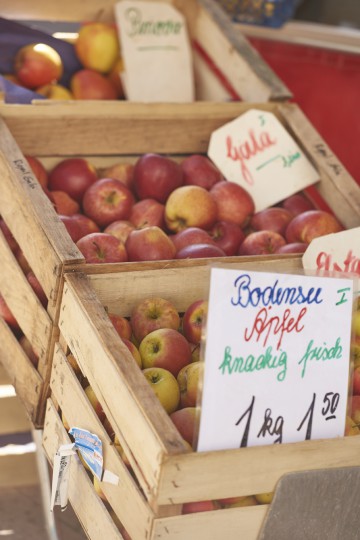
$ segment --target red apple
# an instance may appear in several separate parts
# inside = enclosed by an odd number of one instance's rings
[[[85,236],[85,235],[97,232],[100,232],[100,229],[98,225],[91,219],[83,214],[79,213],[80,214],[75,214],[71,216],[74,222],[75,221],[76,222],[79,228],[81,237]]]
[[[178,331],[180,324],[180,317],[178,312],[174,305],[169,301],[163,298],[156,297],[145,299],[136,304],[131,313],[130,322],[134,336],[139,343],[146,335],[155,330],[161,328],[171,328]]]
[[[200,512],[204,512],[216,510],[218,509],[218,507],[215,501],[210,500],[206,500],[204,501],[200,501],[184,503],[182,507],[182,514],[196,513]]]
[[[176,410],[179,404],[180,394],[178,384],[174,375],[169,371],[160,367],[151,367],[143,369],[142,372],[157,397],[167,413],[170,414]]]
[[[137,229],[130,232],[126,241],[125,245],[128,253],[129,261],[143,261],[166,260],[173,259],[175,255],[175,248],[172,242],[168,236],[163,230],[156,226],[152,226],[141,229]]]
[[[107,76],[115,88],[117,93],[117,99],[126,99],[124,86],[122,81],[121,74],[124,70],[124,63],[122,57],[119,57],[116,61],[113,67],[107,75]]]
[[[31,168],[33,173],[43,188],[46,188],[48,184],[48,174],[45,168],[39,159],[34,156],[26,155],[25,156],[25,157],[29,164]]]
[[[191,303],[185,311],[182,320],[182,330],[184,335],[189,342],[195,345],[199,344],[201,340],[203,326],[205,318],[207,314],[208,308],[208,301],[203,299],[199,299]]]
[[[0,218],[0,229],[6,240],[9,246],[10,250],[14,253],[18,252],[19,246],[6,223],[3,218]]]
[[[294,216],[310,210],[315,209],[313,203],[301,193],[296,193],[283,200],[281,204],[283,208],[287,210]]]
[[[104,233],[91,233],[79,239],[76,243],[77,247],[83,255],[87,263],[91,263],[95,264],[102,263],[106,263],[127,262],[128,258],[125,246],[122,242],[112,235]]]
[[[17,332],[21,329],[15,317],[11,311],[2,295],[0,293],[0,317],[2,317],[5,322],[9,325],[11,329]]]
[[[215,245],[215,243],[208,232],[198,227],[189,227],[169,236],[178,252],[181,249],[190,245],[197,244],[206,244]]]
[[[153,153],[146,153],[136,161],[134,169],[134,185],[135,191],[139,199],[145,199],[152,198],[164,204],[171,193],[177,188],[183,185],[183,174],[180,165],[168,157]]]
[[[358,425],[360,424],[360,395],[353,395],[351,399],[351,417],[357,426]]]
[[[143,368],[156,367],[161,367],[168,370],[176,377],[180,370],[186,365],[190,363],[191,357],[191,351],[189,343],[183,335],[177,330],[170,328],[161,328],[153,331],[146,335],[142,340],[139,347],[139,351],[141,356]]]
[[[139,367],[142,368],[142,359],[140,353],[138,349],[134,343],[128,339],[124,338],[122,338],[123,343],[124,343],[129,350]]]
[[[81,229],[76,219],[74,219],[74,216],[60,215],[59,214],[59,218],[66,228],[68,233],[75,244],[79,240],[84,236],[81,231]]]
[[[170,416],[170,418],[179,432],[183,439],[185,440],[192,446],[194,441],[195,433],[197,422],[198,411],[196,407],[186,407],[173,412]]]
[[[103,423],[105,420],[105,414],[101,404],[100,403],[93,389],[90,385],[87,385],[84,389],[84,391],[91,404],[100,420]]]
[[[115,313],[108,312],[108,315],[114,327],[118,334],[122,339],[126,339],[130,340],[132,332],[131,326],[129,320],[122,316]]]
[[[22,335],[19,339],[19,343],[29,359],[34,366],[37,367],[38,365],[39,357],[34,350],[32,345],[29,339],[24,335]]]
[[[63,73],[63,64],[60,56],[56,50],[47,44],[41,43],[30,43],[20,48],[17,52],[14,59],[14,72],[21,85],[27,88],[33,89],[52,82],[58,81],[61,77]]]
[[[197,403],[199,386],[202,377],[204,364],[201,362],[196,362],[194,363],[190,363],[186,365],[178,372],[177,376],[177,380],[179,385],[180,393],[180,408],[189,407],[196,407]]]
[[[129,219],[131,223],[133,223],[136,228],[143,228],[149,226],[156,226],[162,229],[166,228],[165,227],[165,221],[164,216],[165,206],[161,203],[153,199],[142,199],[133,205]]]
[[[69,194],[63,191],[50,191],[55,211],[59,214],[70,216],[79,212],[80,210],[80,206],[78,202],[71,198]]]
[[[309,210],[294,217],[287,227],[285,236],[288,243],[303,242],[308,244],[315,238],[325,235],[342,231],[343,227],[336,218],[328,212],[321,210]]]
[[[271,254],[276,253],[278,249],[282,246],[286,244],[285,239],[279,234],[273,231],[257,231],[249,234],[240,245],[238,253],[240,255],[260,255]]]
[[[227,256],[232,256],[237,254],[240,245],[246,236],[240,226],[234,223],[225,221],[219,221],[214,224],[214,226],[208,231],[210,236],[218,247],[219,247],[224,251]]]
[[[118,220],[120,221],[115,221],[111,223],[105,228],[103,232],[110,234],[114,236],[120,240],[125,244],[128,237],[131,231],[135,230],[135,226],[131,222],[127,220]]]
[[[188,227],[196,227],[205,229],[209,229],[213,226],[217,219],[217,205],[210,192],[203,188],[195,185],[189,185],[187,186],[182,186],[172,191],[167,200],[165,206],[165,218],[166,224],[169,230],[176,233]]]
[[[70,88],[75,100],[117,100],[117,92],[115,87],[111,81],[100,73],[90,69],[83,69],[75,72],[72,76],[70,82]]]
[[[102,171],[102,177],[111,178],[121,181],[128,189],[133,190],[134,169],[134,165],[131,163],[123,162],[121,161],[110,166],[106,168]]]
[[[210,193],[216,202],[217,206],[218,220],[221,221],[229,221],[243,227],[247,225],[255,210],[254,202],[250,194],[246,190],[236,183],[227,181],[223,181],[215,184],[210,191]]]
[[[15,251],[15,253],[14,254],[19,265],[25,275],[32,270],[23,252],[20,247]]]
[[[116,27],[112,24],[98,21],[94,22],[92,21],[81,25],[79,29],[77,37],[74,43],[74,46],[77,57],[83,66],[101,73],[107,73],[111,70],[119,55],[119,41]]]
[[[197,185],[205,189],[209,190],[218,182],[224,179],[222,174],[216,166],[207,156],[198,154],[192,154],[184,159],[181,163],[181,167],[184,175],[184,185]]]
[[[26,277],[33,290],[38,298],[42,305],[46,308],[48,301],[47,297],[43,289],[43,288],[38,279],[35,275],[33,271],[31,271],[27,273]]]
[[[176,254],[175,258],[178,259],[206,258],[219,257],[225,257],[226,255],[224,251],[219,247],[215,245],[205,244],[194,244],[185,247],[179,250]]]
[[[353,373],[353,394],[355,395],[359,395],[360,397],[360,366],[356,366]]]
[[[249,224],[251,229],[255,231],[266,230],[271,230],[276,232],[284,236],[287,227],[293,217],[290,211],[284,208],[278,207],[270,207],[265,209],[254,214],[251,219]]]
[[[274,252],[278,254],[299,253],[303,253],[307,250],[308,244],[300,242],[295,242],[293,243],[289,243],[281,246]]]
[[[62,100],[60,101],[69,100],[73,100],[74,98],[72,94],[69,89],[64,86],[60,84],[54,83],[50,83],[37,88],[36,89],[36,93],[42,95],[48,99],[53,100]]]
[[[130,216],[132,208],[135,202],[134,197],[130,190],[125,187],[120,181],[109,178],[103,178],[94,182],[85,192],[82,201],[82,205],[84,214],[94,221],[100,227],[105,227],[114,221],[123,220],[128,220]]]
[[[350,416],[346,416],[345,432],[344,435],[347,436],[355,436],[360,435],[360,430],[358,426],[357,426],[355,422]]]
[[[83,195],[89,186],[97,180],[97,174],[95,168],[86,159],[80,158],[67,158],[60,162],[50,171],[48,185],[50,190],[57,190],[64,191],[70,195],[75,200],[80,203],[81,203]]]

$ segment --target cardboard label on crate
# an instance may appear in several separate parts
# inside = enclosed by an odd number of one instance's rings
[[[360,275],[360,226],[353,229],[327,235],[314,239],[307,248],[302,258],[302,262],[305,269],[326,271],[333,271]]]
[[[227,180],[237,183],[249,192],[254,199],[256,212],[275,204],[319,180],[319,175],[298,145],[274,114],[256,109],[252,109],[213,132],[211,136],[208,151],[208,156],[217,166]]]
[[[352,278],[325,277],[245,271],[215,267],[211,271],[209,301],[206,330],[205,361],[197,451],[216,450],[294,442],[314,439],[344,436],[348,394],[351,327],[353,308],[354,282]]]
[[[115,11],[123,60],[125,69],[121,76],[128,101],[155,102],[191,102],[195,100],[192,55],[185,18],[173,6],[159,2],[153,2],[137,0],[121,0],[115,6]]]

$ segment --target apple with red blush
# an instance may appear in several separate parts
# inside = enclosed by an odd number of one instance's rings
[[[276,232],[284,236],[287,227],[293,217],[293,215],[290,211],[285,208],[279,207],[270,207],[255,213],[252,217],[249,224],[250,228],[254,231],[267,230],[271,230]]]
[[[173,259],[175,255],[175,247],[167,234],[160,228],[156,226],[151,226],[140,229],[136,229],[130,232],[128,236],[125,244],[129,259],[130,262],[141,261],[145,261],[166,260]]]
[[[243,256],[264,255],[273,254],[277,252],[280,247],[285,245],[286,241],[283,236],[273,231],[266,231],[258,231],[250,233],[244,240],[241,244],[239,248],[238,254]]]
[[[15,333],[20,331],[20,327],[16,319],[5,300],[4,298],[0,293],[0,316],[9,326]]]
[[[71,216],[73,221],[76,222],[79,228],[80,232],[80,237],[85,236],[85,235],[97,232],[101,232],[99,226],[92,219],[85,215],[81,213],[76,213]]]
[[[183,172],[185,185],[197,185],[205,189],[209,190],[218,182],[224,179],[222,174],[216,166],[207,156],[199,154],[192,154],[184,159],[180,164]]]
[[[308,244],[300,242],[292,242],[294,243],[289,243],[281,246],[277,249],[275,253],[278,254],[291,254],[295,253],[301,254],[305,252],[308,246]]]
[[[353,394],[355,395],[359,395],[360,397],[360,366],[356,366],[353,373]]]
[[[131,340],[126,338],[122,338],[123,343],[124,343],[132,355],[136,362],[139,367],[142,368],[142,359],[139,350],[136,346]]]
[[[168,370],[160,367],[153,366],[142,369],[142,373],[165,410],[169,415],[175,411],[178,407],[180,398],[180,393],[175,376]]]
[[[210,192],[216,203],[217,207],[218,221],[228,221],[234,223],[243,228],[248,224],[255,211],[255,206],[254,201],[250,194],[243,188],[239,185],[233,182],[227,181],[222,181],[217,183],[211,188]]]
[[[213,511],[218,509],[219,508],[216,502],[217,501],[209,500],[206,500],[202,501],[196,501],[192,502],[184,503],[182,507],[182,514],[188,514],[193,513]]]
[[[139,157],[134,166],[133,178],[135,193],[139,199],[154,199],[163,204],[164,204],[171,193],[177,188],[183,185],[183,173],[179,164],[172,159],[165,156],[154,153],[146,153]]]
[[[143,368],[156,367],[160,367],[169,371],[176,377],[181,369],[190,363],[191,357],[191,351],[189,343],[183,335],[177,330],[170,328],[159,328],[146,335],[142,340],[139,346],[139,351],[141,356]]]
[[[48,184],[48,174],[44,166],[38,158],[34,156],[26,155],[25,156],[25,157],[30,166],[31,169],[34,175],[35,176],[42,187],[42,188],[46,188]]]
[[[112,235],[116,237],[120,240],[125,244],[128,237],[131,231],[135,230],[135,226],[128,220],[118,220],[109,224],[103,231],[104,232]]]
[[[49,192],[55,210],[58,214],[71,216],[71,215],[79,213],[80,209],[80,204],[71,197],[68,193],[58,190],[60,191],[53,191]]]
[[[190,304],[186,309],[182,318],[182,331],[187,340],[191,343],[195,345],[200,344],[204,322],[208,311],[208,301],[203,299],[198,299]]]
[[[342,231],[343,227],[335,216],[324,210],[308,210],[294,217],[286,229],[285,237],[288,243],[301,242],[308,244],[315,238]]]
[[[69,85],[72,94],[75,100],[117,100],[117,89],[110,79],[98,72],[91,69],[81,69],[74,72],[71,77]]]
[[[210,258],[225,257],[226,255],[224,251],[219,247],[215,245],[207,244],[192,244],[184,247],[177,252],[175,256],[176,259],[185,259],[206,258]]]
[[[64,69],[62,60],[57,50],[45,43],[37,42],[33,42],[22,46],[16,52],[13,62],[13,67],[14,73],[21,86],[31,89],[35,89],[44,85],[57,82],[62,77]]]
[[[109,178],[103,178],[94,182],[85,192],[83,196],[82,203],[83,213],[95,222],[101,229],[107,226],[111,223],[118,220],[128,220],[130,216],[132,208],[135,202],[135,199],[131,191],[123,185],[120,181]]]
[[[0,229],[5,238],[6,241],[9,246],[10,250],[14,253],[16,253],[19,248],[19,246],[17,242],[11,232],[11,231],[7,225],[3,218],[0,218]]]
[[[133,190],[134,168],[134,164],[125,162],[118,162],[104,169],[100,175],[104,178],[112,178],[118,180],[124,184],[128,189]]]
[[[288,197],[281,202],[281,206],[290,212],[294,216],[300,214],[309,210],[313,210],[314,206],[312,202],[302,193],[298,192]]]
[[[165,206],[165,218],[166,224],[169,230],[175,233],[180,231],[188,227],[198,227],[206,230],[211,228],[217,220],[217,205],[210,192],[203,188],[195,185],[189,185],[187,186],[182,186],[172,191],[167,200]]]
[[[177,380],[179,385],[180,393],[180,408],[189,407],[195,407],[197,404],[198,395],[198,391],[201,380],[203,374],[203,370],[204,364],[201,362],[191,362],[186,365],[178,372],[177,376]]]
[[[73,214],[72,216],[64,215],[59,215],[59,219],[64,225],[67,231],[74,243],[77,243],[83,235],[80,227],[78,221],[74,218]]]
[[[215,243],[208,232],[198,227],[189,227],[169,236],[175,247],[177,252],[183,248],[195,244],[206,244],[215,245]]]
[[[208,232],[210,236],[213,240],[217,246],[221,248],[227,256],[233,256],[237,254],[240,245],[244,239],[245,235],[244,231],[240,227],[240,226],[234,223],[226,221],[217,221],[214,225]]]
[[[105,420],[106,416],[101,404],[98,399],[91,385],[87,385],[84,389],[84,391],[91,404],[100,420],[103,423]]]
[[[192,446],[194,442],[194,439],[197,425],[198,415],[198,409],[195,407],[186,407],[179,409],[171,414],[170,418],[179,432],[182,438],[186,441]]]
[[[126,339],[130,340],[132,333],[132,331],[130,323],[128,319],[118,314],[110,312],[108,312],[108,315],[114,327],[118,334],[122,339]]]
[[[165,227],[165,221],[164,216],[165,208],[164,204],[159,202],[154,199],[142,199],[134,204],[131,210],[129,221],[137,228],[142,228],[150,226],[156,226],[162,229],[166,228]]]
[[[95,167],[87,160],[83,158],[68,158],[61,161],[49,172],[48,179],[48,186],[50,190],[57,190],[64,191],[70,195],[75,200],[80,203],[86,190],[98,179]]]
[[[87,263],[99,264],[100,263],[112,263],[127,262],[128,258],[125,246],[122,242],[112,235],[99,232],[101,233],[92,233],[82,237],[76,243],[77,247],[83,255]]]
[[[172,302],[164,298],[159,297],[147,298],[137,303],[131,311],[130,322],[134,336],[139,343],[146,335],[155,330],[161,328],[171,328],[175,330],[179,330],[180,324],[180,317],[178,312]]]

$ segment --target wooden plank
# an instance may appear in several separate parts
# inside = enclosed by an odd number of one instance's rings
[[[39,480],[37,470],[36,457],[34,452],[28,452],[28,453],[17,455],[4,455],[0,456],[0,486],[5,487],[28,486],[38,484]]]
[[[10,434],[23,432],[31,430],[32,426],[25,412],[24,406],[17,396],[11,396],[9,397],[4,397],[0,398],[0,434]]]
[[[257,540],[260,529],[268,509],[268,505],[259,505],[240,508],[224,509],[181,516],[155,520],[153,532],[150,540],[163,540],[167,539],[176,540],[187,540],[191,539],[202,540],[237,540],[241,538],[248,540]]]
[[[160,505],[168,502],[179,503],[189,500],[195,500],[214,499],[271,492],[275,489],[276,484],[281,477],[289,472],[329,468],[360,466],[360,437],[354,436],[341,438],[309,441],[279,445],[256,447],[213,452],[190,453],[169,458],[163,465],[158,500]]]
[[[11,381],[4,367],[0,364],[0,385],[7,385],[11,384]]]
[[[286,475],[281,480],[260,534],[258,540],[286,540],[290,537],[294,540],[325,538],[329,540],[357,540],[359,536],[358,513],[358,503],[360,495],[360,467],[347,467],[330,470],[308,471]]]
[[[77,273],[65,275],[66,281],[60,315],[59,327],[82,371],[89,381],[115,431],[123,434],[135,457],[139,462],[150,489],[155,497],[161,465],[165,455],[171,455],[188,450],[186,445],[148,384],[128,350],[121,341],[105,311],[96,296],[84,274]]]
[[[101,440],[103,445],[104,467],[119,477],[119,485],[115,486],[107,483],[102,483],[101,488],[114,511],[133,539],[144,539],[150,523],[154,516],[144,497],[118,453],[90,404],[81,385],[74,374],[61,348],[57,347],[55,353],[52,375],[51,388],[67,421],[70,426],[78,426],[96,434]],[[118,434],[120,441],[122,434]]]
[[[0,317],[0,356],[1,362],[6,370],[12,384],[15,388],[17,394],[22,401],[32,422],[35,422],[37,412],[37,408],[41,393],[43,389],[43,381],[40,375],[30,361],[17,340],[4,321]]]
[[[69,483],[69,499],[77,516],[88,536],[92,540],[102,540],[109,537],[113,540],[123,540],[123,537],[118,530],[108,511],[95,491],[91,480],[87,474],[84,467],[77,456],[73,456],[71,460]],[[43,441],[43,445],[50,464],[53,464],[54,456],[62,444],[68,444],[71,442],[51,401],[49,400],[44,428]]]

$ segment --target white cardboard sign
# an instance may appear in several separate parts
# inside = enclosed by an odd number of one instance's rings
[[[319,175],[295,141],[273,113],[252,109],[213,132],[211,136],[208,151],[208,155],[221,171],[226,179],[240,185],[250,193],[254,200],[256,212],[275,204],[319,180]]]
[[[161,2],[153,2],[141,0],[123,0],[114,5],[124,66],[122,80],[127,99],[131,101],[152,102],[194,102],[194,87],[192,54],[187,31],[186,21],[182,14],[172,6]]]
[[[306,269],[328,271],[335,271],[360,275],[360,227],[324,236],[312,240],[305,252],[302,258],[303,267]]]
[[[206,325],[205,365],[197,451],[216,450],[344,436],[348,391],[351,326],[353,307],[353,279],[269,273],[219,268],[211,268],[208,318]]]

